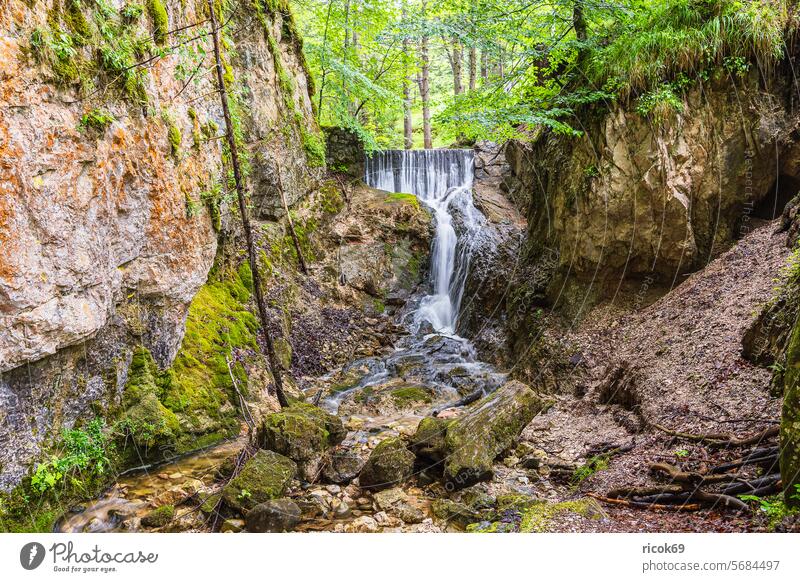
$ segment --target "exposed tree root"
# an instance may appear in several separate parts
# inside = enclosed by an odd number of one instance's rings
[[[777,436],[779,432],[779,426],[774,426],[749,437],[739,438],[734,435],[719,433],[699,434],[682,432],[670,429],[656,423],[650,422],[651,426],[674,437],[707,444],[712,447],[725,448],[733,448],[742,447],[760,444],[763,441]]]
[[[672,511],[696,511],[702,509],[699,504],[668,505],[653,503],[647,503],[632,501],[625,499],[611,498],[598,495],[590,492],[586,495],[600,501],[611,504],[641,509],[651,510]]]

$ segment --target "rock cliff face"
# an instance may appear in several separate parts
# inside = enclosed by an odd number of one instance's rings
[[[717,82],[689,91],[681,110],[658,121],[638,113],[631,107],[612,105],[611,110],[587,122],[582,138],[571,138],[543,131],[529,143],[512,142],[505,151],[512,171],[506,183],[511,197],[528,215],[531,258],[555,255],[561,272],[585,280],[651,277],[668,283],[678,275],[700,268],[748,229],[750,218],[774,218],[797,189],[797,159],[791,135],[797,121],[787,103],[784,83],[778,79],[765,91],[753,75],[728,82]]]
[[[46,443],[79,418],[120,408],[134,346],[144,345],[161,369],[171,364],[179,350],[190,303],[207,278],[217,251],[218,232],[236,232],[224,190],[221,110],[206,69],[210,66],[209,38],[202,35],[205,1],[167,5],[152,1],[143,13],[130,13],[117,1],[104,6],[60,0],[31,3],[11,0],[0,17],[0,251],[0,488],[15,485]],[[233,92],[235,120],[249,149],[254,203],[260,216],[275,216],[282,207],[278,189],[282,183],[289,205],[303,199],[320,173],[315,168],[324,163],[324,148],[313,118],[308,78],[291,16],[284,2],[242,2],[225,28],[226,76]],[[196,436],[218,428],[195,422]],[[196,23],[182,32],[169,32]]]

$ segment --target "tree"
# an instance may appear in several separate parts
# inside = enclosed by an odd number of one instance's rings
[[[429,45],[429,37],[427,32],[423,32],[420,41],[420,52],[421,73],[418,78],[420,97],[422,102],[423,116],[424,149],[432,149],[431,113],[430,106],[430,68]],[[427,7],[427,0],[421,1],[423,19],[426,15]]]
[[[226,129],[225,135],[230,155],[238,202],[252,276],[253,288],[266,346],[268,362],[275,384],[276,394],[281,407],[287,407],[289,403],[284,391],[280,367],[276,354],[269,326],[269,320],[264,299],[258,262],[256,247],[249,218],[249,211],[247,206],[240,161],[229,104],[222,63],[219,34],[213,0],[207,0],[210,19],[217,87],[220,98]]]

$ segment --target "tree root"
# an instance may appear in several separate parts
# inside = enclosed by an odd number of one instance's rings
[[[695,504],[669,505],[654,503],[648,503],[615,498],[605,497],[591,492],[586,495],[600,501],[611,504],[618,505],[640,509],[668,511],[696,511],[701,509],[701,504]]]
[[[735,448],[756,445],[767,439],[775,437],[779,434],[779,426],[774,426],[749,437],[739,438],[734,435],[719,433],[699,434],[682,432],[670,429],[656,423],[651,422],[650,426],[675,437],[697,442],[705,443],[712,447],[721,448]]]

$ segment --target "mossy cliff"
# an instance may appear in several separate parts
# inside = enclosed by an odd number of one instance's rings
[[[123,436],[125,455],[134,448],[152,459],[221,439],[238,431],[240,398],[233,385],[234,377],[244,398],[256,401],[267,381],[257,355],[256,318],[252,316],[248,273],[240,270],[238,218],[230,199],[220,108],[208,70],[211,51],[208,36],[177,32],[207,20],[206,1],[170,3],[159,0],[123,4],[69,0],[44,0],[33,4],[17,1],[2,19],[4,57],[0,73],[7,82],[0,109],[0,154],[6,162],[0,172],[5,191],[0,198],[0,327],[0,399],[16,403],[0,411],[0,438],[8,445],[0,455],[0,490],[11,490],[58,444],[62,430],[100,416]],[[265,180],[278,181],[268,169],[278,166],[292,208],[304,202],[322,173],[312,136],[319,134],[312,107],[313,86],[301,50],[302,43],[286,1],[225,0],[214,3],[221,16],[235,15],[223,32],[223,59],[236,129],[254,205],[281,205],[277,190],[263,188]],[[261,27],[243,26],[257,8]],[[252,390],[249,371],[256,375],[259,390]],[[274,131],[291,120],[292,132]],[[278,250],[287,255],[282,234]],[[291,362],[287,343],[283,358]]]

